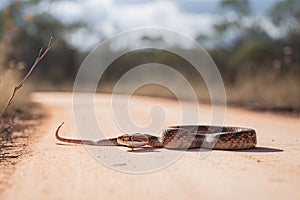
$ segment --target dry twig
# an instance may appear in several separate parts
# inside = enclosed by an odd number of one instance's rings
[[[36,58],[34,62],[27,73],[21,81],[15,86],[11,95],[6,105],[3,109],[0,114],[0,117],[2,117],[5,112],[6,112],[7,108],[11,105],[16,94],[19,89],[23,86],[24,82],[28,79],[32,72],[40,61],[43,59],[48,52],[55,44],[58,40],[57,38],[54,42],[53,39],[53,37],[51,36],[48,43],[47,47],[43,52],[43,46],[39,51],[38,55]]]

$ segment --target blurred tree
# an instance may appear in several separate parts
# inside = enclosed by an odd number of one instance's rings
[[[59,42],[50,52],[33,74],[33,78],[38,81],[46,81],[58,85],[65,83],[74,79],[79,64],[77,62],[76,64],[78,51],[67,42],[66,38],[69,33],[85,25],[79,22],[78,22],[67,25],[48,12],[37,11],[39,3],[46,2],[39,0],[31,0],[27,1],[12,1],[6,8],[1,10],[1,15],[10,15],[15,28],[12,34],[11,33],[13,50],[8,57],[17,61],[24,61],[27,69],[30,67],[36,56],[41,46],[46,44],[52,34],[53,37],[59,37]],[[3,23],[3,17],[1,17],[0,23]],[[0,29],[1,30],[0,36],[4,31]]]
[[[286,0],[284,1],[280,1],[274,5],[274,7],[270,10],[269,15],[274,25],[278,27],[281,31],[281,35],[280,40],[282,51],[282,62],[281,66],[283,67],[283,71],[291,71],[295,72],[299,74],[300,72],[300,64],[299,66],[300,60],[300,1],[296,0]]]
[[[270,10],[269,15],[271,18],[273,23],[278,26],[285,28],[288,32],[295,32],[299,33],[300,29],[300,1],[298,0],[284,0],[276,3],[272,9]]]
[[[234,85],[240,70],[245,71],[244,68],[253,72],[259,71],[263,68],[270,68],[271,64],[278,53],[278,49],[274,48],[277,46],[272,45],[273,40],[269,35],[261,22],[261,18],[257,16],[253,13],[250,5],[247,0],[240,1],[224,0],[220,2],[220,7],[224,14],[214,25],[216,45],[210,51],[212,58],[214,59],[226,82]]]
[[[245,41],[250,40],[256,40],[265,41],[271,39],[267,32],[266,33],[265,27],[261,22],[261,18],[254,15],[254,14],[248,1],[246,0],[238,1],[228,0],[224,0],[220,2],[220,6],[221,10],[228,10],[232,12],[226,13],[224,11],[224,15],[220,19],[214,26],[215,31],[217,38],[221,44],[228,48],[235,49]]]
[[[250,40],[245,42],[241,45],[239,47],[232,56],[230,60],[230,65],[235,69],[233,70],[237,71],[239,67],[240,69],[241,70],[246,68],[247,72],[247,76],[253,76],[258,74],[267,69],[272,71],[272,63],[278,53],[278,49],[276,49],[274,45],[273,45],[267,41],[263,42]]]
[[[251,13],[251,9],[248,1],[246,0],[241,0],[237,1],[231,0],[224,0],[219,4],[221,4],[221,8],[225,9],[227,8],[232,9],[236,13],[241,16],[246,15],[252,14]]]

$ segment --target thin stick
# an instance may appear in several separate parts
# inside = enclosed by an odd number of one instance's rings
[[[30,69],[24,77],[14,88],[12,93],[6,105],[0,114],[0,117],[2,117],[5,112],[6,112],[7,108],[11,105],[16,94],[19,89],[23,86],[24,82],[28,79],[32,72],[36,67],[39,62],[43,59],[48,52],[55,44],[58,40],[57,38],[54,42],[53,40],[53,37],[51,36],[48,43],[47,47],[43,52],[43,46],[39,51],[38,55],[36,58],[34,62],[30,68]]]

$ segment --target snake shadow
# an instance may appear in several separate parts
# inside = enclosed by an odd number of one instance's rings
[[[79,146],[81,145],[70,143],[61,143],[57,142],[54,144],[58,145],[67,146]]]
[[[252,149],[238,150],[236,151],[239,152],[246,152],[261,153],[270,153],[279,152],[283,152],[284,150],[276,148],[262,147],[256,147]]]
[[[147,147],[143,147],[141,148],[134,148],[134,150],[130,149],[127,150],[127,152],[136,153],[143,153],[156,152],[160,152],[160,149],[158,148]]]
[[[240,152],[244,152],[261,153],[271,153],[278,152],[282,152],[285,150],[275,148],[263,147],[254,147],[256,148],[241,150],[212,150],[215,151],[223,151]],[[132,152],[131,148],[130,150],[127,150],[127,152],[138,153],[157,152],[160,152],[160,149],[153,148],[149,147],[144,147],[142,148],[135,148]],[[212,151],[209,149],[204,149],[196,148],[194,149],[181,150],[179,149],[170,149],[173,151],[182,151],[191,152],[208,151]]]
[[[136,153],[143,153],[156,152],[160,152],[160,149],[150,147],[134,148],[134,150],[130,149],[127,148],[129,147],[122,145],[118,145],[118,147],[123,147],[127,149],[128,149],[127,152]],[[69,146],[83,146],[81,145],[70,143],[62,143],[56,142],[56,145]],[[111,146],[100,146],[103,147],[113,147]],[[98,146],[96,145],[88,145],[91,146]]]
[[[212,150],[213,151],[224,151],[239,152],[243,152],[260,153],[268,153],[283,152],[284,150],[276,148],[264,147],[254,147],[256,148],[241,150]],[[198,149],[188,149],[187,152],[191,152],[208,151],[212,151],[210,150],[212,149],[202,149],[196,148]]]
[[[240,152],[244,152],[261,153],[270,153],[279,152],[283,152],[284,150],[276,148],[264,147],[254,147],[256,148],[241,150],[212,150],[215,151],[225,151]],[[149,147],[144,147],[142,148],[134,148],[134,150],[128,149],[127,152],[138,153],[143,153],[156,152],[160,152],[160,149]],[[194,149],[188,149],[184,150],[176,149],[172,149],[174,152],[174,150],[177,151],[196,152],[203,151],[211,151],[211,149],[204,149],[196,148]],[[81,146],[76,144],[57,143],[56,144],[56,145],[71,146]],[[120,146],[122,146],[121,144]],[[127,146],[126,148],[128,148]]]

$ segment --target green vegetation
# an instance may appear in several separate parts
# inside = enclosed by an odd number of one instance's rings
[[[298,0],[279,1],[274,6],[265,16],[258,16],[251,10],[248,1],[236,1],[222,0],[220,4],[220,10],[229,10],[233,12],[229,15],[224,14],[214,25],[214,35],[200,35],[196,38],[201,44],[209,41],[213,43],[207,50],[215,62],[221,73],[226,87],[228,100],[230,104],[240,105],[258,109],[275,109],[300,110],[300,4]],[[10,94],[13,87],[22,75],[26,73],[34,60],[41,46],[46,44],[50,36],[59,37],[60,41],[49,53],[32,75],[31,81],[37,90],[71,90],[78,69],[87,52],[80,51],[70,44],[69,37],[74,31],[83,30],[89,30],[88,25],[78,21],[74,23],[65,23],[45,11],[36,12],[36,6],[41,0],[32,0],[28,1],[15,1],[6,8],[0,10],[0,70],[1,74],[0,91],[0,108]],[[189,64],[171,54],[159,52],[134,52],[115,61],[105,73],[105,78],[101,79],[98,91],[110,92],[113,88],[114,83],[127,71],[135,66],[149,62],[156,62],[168,65],[179,71],[191,81],[201,100],[210,101],[205,85]],[[174,97],[172,93],[164,88],[145,86],[136,92],[140,94],[156,96]],[[266,29],[262,17],[274,25],[279,33],[275,38]],[[150,42],[157,43],[164,42],[162,38],[151,38],[142,35],[141,42]],[[165,75],[173,83],[172,77]],[[193,54],[194,50],[190,48],[189,53]],[[112,49],[107,49],[108,55]],[[29,84],[24,90],[30,88]]]
[[[215,34],[213,39],[218,41],[216,46],[210,49],[209,52],[219,68],[223,76],[227,91],[228,102],[233,104],[245,106],[258,109],[293,110],[299,113],[300,107],[300,9],[300,3],[296,0],[279,1],[269,12],[267,16],[280,33],[278,37],[271,37],[266,31],[264,23],[260,22],[262,17],[257,17],[252,11],[247,1],[228,1],[226,0],[221,2],[222,9],[231,9],[235,14],[229,18],[226,17],[215,24]],[[229,42],[223,40],[229,35],[235,35]]]

